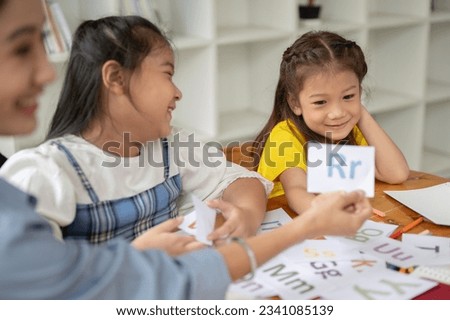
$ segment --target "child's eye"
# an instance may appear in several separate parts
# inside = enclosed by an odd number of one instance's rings
[[[14,54],[21,56],[25,56],[29,53],[31,52],[32,48],[30,45],[24,45],[17,47],[14,52],[16,53]]]
[[[317,100],[319,101],[314,101],[313,104],[318,106],[322,106],[322,105],[326,104],[326,100]]]
[[[355,94],[348,94],[350,95],[345,95],[344,98],[344,100],[350,100],[355,97]]]

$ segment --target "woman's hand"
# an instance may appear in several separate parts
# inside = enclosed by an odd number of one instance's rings
[[[372,213],[372,207],[362,191],[355,191],[353,192],[337,192],[320,195],[313,200],[311,207],[290,222],[280,227],[247,239],[246,240],[254,254],[258,265],[262,265],[273,257],[289,247],[305,240],[314,238],[325,235],[350,235],[354,234]],[[248,253],[238,244],[234,242],[227,245],[220,246],[217,249],[223,256],[228,268],[230,276],[234,280],[238,279],[249,272],[251,268]]]
[[[242,209],[222,199],[215,199],[207,202],[208,206],[221,212],[226,221],[223,224],[212,232],[207,238],[213,241],[223,240],[229,237],[248,237],[255,234],[257,230],[258,226],[255,226],[253,217]]]
[[[314,236],[323,235],[341,235],[339,236],[353,235],[359,229],[366,219],[370,217],[372,213],[372,208],[369,201],[365,196],[364,191],[356,191],[352,192],[337,192],[321,194],[314,199],[311,204],[311,208],[305,211],[302,218],[307,220],[307,223],[310,224],[310,232],[315,232]]]
[[[168,220],[150,229],[135,239],[131,244],[134,247],[139,250],[143,250],[152,248],[164,250],[169,254],[173,256],[179,255],[191,251],[199,249],[204,247],[204,245],[196,240],[193,236],[188,236],[175,233],[176,230],[183,220],[183,217],[177,217],[177,218]]]

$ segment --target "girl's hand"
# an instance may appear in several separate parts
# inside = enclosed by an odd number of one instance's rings
[[[177,218],[168,220],[150,229],[135,239],[131,244],[134,247],[139,250],[143,250],[152,248],[164,250],[169,254],[173,256],[179,255],[191,251],[199,249],[204,247],[204,245],[196,240],[193,236],[187,236],[175,233],[176,230],[183,220],[183,217],[177,217]]]
[[[212,232],[207,238],[213,241],[222,240],[233,236],[240,237],[248,237],[255,234],[257,230],[257,225],[255,229],[255,227],[250,214],[246,214],[242,209],[222,199],[215,199],[207,202],[208,206],[221,212],[226,221],[223,224]]]

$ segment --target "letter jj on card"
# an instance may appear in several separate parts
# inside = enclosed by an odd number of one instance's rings
[[[307,191],[313,193],[322,193],[342,190],[347,191],[351,191],[359,189],[365,191],[367,197],[374,197],[375,171],[375,148],[371,146],[340,145],[313,143],[308,143]]]

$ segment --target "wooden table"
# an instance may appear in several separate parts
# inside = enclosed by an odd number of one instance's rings
[[[403,184],[395,185],[390,185],[382,182],[376,181],[375,190],[375,196],[371,201],[372,207],[385,213],[386,217],[380,217],[377,215],[372,215],[371,220],[381,222],[381,221],[398,225],[403,226],[420,217],[420,215],[382,192],[385,190],[407,190],[428,187],[450,181],[449,179],[421,172],[412,171],[409,178]],[[445,226],[437,225],[430,221],[426,220],[408,232],[411,233],[417,233],[428,229],[432,235],[450,237],[450,226]],[[285,196],[279,196],[268,200],[267,210],[271,210],[282,207],[293,219],[296,215],[288,206]]]
[[[391,185],[377,181],[375,187],[375,196],[371,201],[373,208],[383,211],[386,215],[384,218],[374,214],[370,219],[374,221],[390,223],[403,226],[420,217],[420,215],[382,192],[385,190],[408,190],[428,187],[450,181],[449,179],[421,172],[412,171],[407,181],[399,185]],[[435,287],[424,293],[414,298],[414,300],[450,300],[450,286],[441,283]],[[416,234],[428,229],[432,235],[450,237],[450,226],[445,226],[437,225],[426,219],[425,221],[407,232]],[[268,200],[267,210],[272,210],[282,207],[293,219],[296,215],[288,206],[285,196],[280,196]]]

